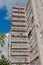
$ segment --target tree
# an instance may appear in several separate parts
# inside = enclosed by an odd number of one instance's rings
[[[4,44],[5,46],[4,37],[5,39],[5,34],[0,33],[0,45],[2,48]]]
[[[0,65],[9,65],[9,61],[3,56],[5,55],[2,55],[0,61]]]

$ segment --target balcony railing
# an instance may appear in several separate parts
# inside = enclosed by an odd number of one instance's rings
[[[28,44],[13,44],[12,42],[12,48],[28,48]]]
[[[14,42],[28,42],[28,39],[26,38],[12,38],[11,40]]]
[[[19,16],[17,15],[22,16],[27,16],[25,14],[13,13],[11,14],[14,15]]]
[[[11,35],[20,36],[28,36],[27,31],[26,33],[22,32],[12,32]]]
[[[14,25],[27,25],[26,21],[25,23],[23,22],[18,22],[20,21],[16,22],[16,21],[11,23]]]
[[[15,56],[29,56],[28,51],[27,53],[25,52],[12,52],[12,55]]]
[[[25,30],[26,32],[27,28],[28,27],[13,27],[13,25],[11,29],[14,30]]]
[[[25,12],[25,10],[24,10],[12,9],[12,11],[16,11]]]
[[[12,61],[12,63],[15,62],[15,63],[18,62],[29,62],[29,57],[27,57],[27,61],[25,61],[25,57],[21,57],[15,56],[17,57],[12,57],[11,63]]]

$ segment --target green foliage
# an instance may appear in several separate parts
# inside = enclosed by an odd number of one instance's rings
[[[0,65],[9,65],[9,61],[3,56],[5,55],[2,55],[0,61]]]
[[[4,38],[5,36],[5,34],[0,33],[0,37]]]
[[[0,33],[0,45],[2,48],[4,44],[5,46],[4,37],[5,39],[5,34]]]

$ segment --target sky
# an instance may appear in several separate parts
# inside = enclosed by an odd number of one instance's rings
[[[5,34],[10,32],[11,24],[11,16],[12,12],[11,14],[12,10],[12,6],[21,6],[25,7],[28,1],[29,0],[0,0],[0,33],[5,33]]]

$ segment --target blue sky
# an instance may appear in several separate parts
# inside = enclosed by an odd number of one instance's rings
[[[0,33],[5,33],[5,34],[10,32],[11,25],[10,21],[11,23],[11,16],[12,6],[24,6],[22,7],[26,6],[26,5],[28,1],[29,0],[0,0]]]

